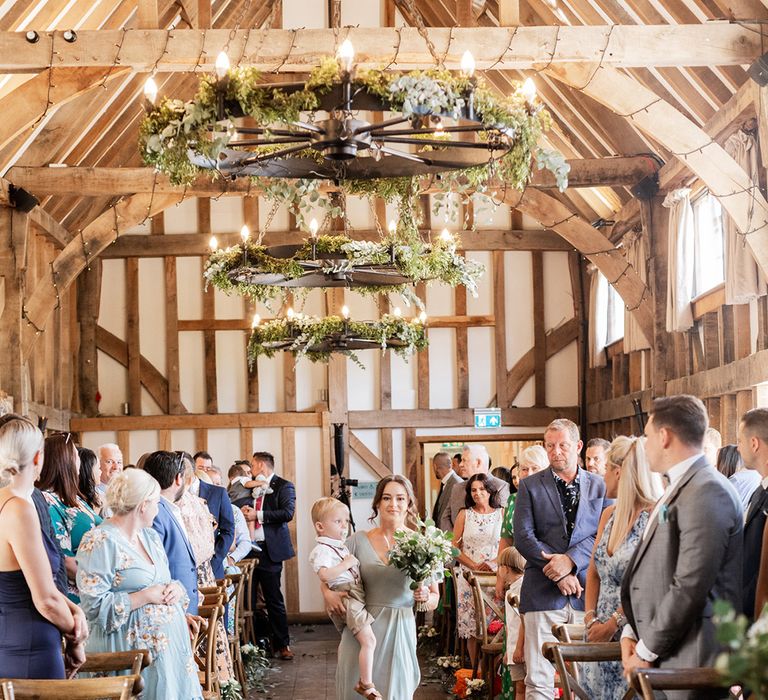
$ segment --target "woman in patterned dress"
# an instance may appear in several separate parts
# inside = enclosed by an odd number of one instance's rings
[[[194,465],[185,455],[185,491],[177,502],[186,532],[196,560],[198,587],[211,587],[216,585],[216,580],[212,569],[211,560],[215,552],[215,521],[203,499],[193,494],[189,489],[195,475]],[[234,678],[232,663],[223,619],[217,621],[216,654],[218,674],[221,683],[226,683]]]
[[[76,582],[77,563],[75,558],[83,536],[101,523],[102,519],[84,499],[79,488],[80,459],[77,448],[70,433],[52,435],[45,439],[45,461],[37,485],[46,498],[55,535],[64,556],[68,580],[68,597],[75,603],[80,602]]]
[[[468,648],[473,667],[478,644],[474,636],[476,629],[474,602],[471,589],[463,575],[464,570],[479,572],[494,573],[497,568],[497,556],[500,538],[503,510],[500,506],[498,491],[488,479],[486,474],[481,473],[471,476],[466,484],[466,508],[459,513],[454,528],[454,542],[461,551],[457,558],[462,570],[456,577],[458,611],[457,616],[458,637],[468,639]]]
[[[606,508],[600,520],[591,562],[587,571],[585,595],[587,642],[604,642],[619,638],[625,621],[621,605],[621,582],[623,575],[646,526],[650,512],[663,492],[660,476],[650,471],[644,451],[644,438],[620,436],[612,442],[607,454],[606,485],[606,498],[616,498],[616,503]],[[590,698],[597,700],[621,700],[627,690],[619,661],[584,664],[584,683]]]
[[[145,686],[142,700],[202,700],[202,693],[192,652],[185,613],[188,601],[185,589],[179,582],[171,579],[166,556],[159,535],[150,527],[158,511],[160,489],[156,481],[145,472],[131,468],[112,478],[107,489],[106,502],[114,515],[84,536],[77,554],[77,580],[83,609],[90,627],[86,650],[92,652],[106,652],[148,649],[152,662],[142,673]]]

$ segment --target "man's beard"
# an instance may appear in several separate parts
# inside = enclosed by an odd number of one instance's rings
[[[174,503],[179,501],[183,495],[186,487],[185,484],[182,484],[179,489],[174,498]]]

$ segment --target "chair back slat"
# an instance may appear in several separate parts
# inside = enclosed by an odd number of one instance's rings
[[[554,664],[558,672],[562,689],[562,697],[566,700],[573,700],[577,697],[581,700],[590,700],[589,695],[580,684],[579,677],[574,663],[612,661],[621,660],[621,650],[619,642],[603,643],[591,643],[577,642],[573,643],[547,642],[542,647],[542,652],[546,659]]]
[[[135,678],[132,692],[133,696],[140,696],[144,689],[144,683],[140,672],[150,664],[150,653],[145,648],[121,652],[88,652],[85,664],[79,668],[79,673],[113,673],[121,671],[130,671]]]
[[[61,680],[2,679],[3,700],[60,700],[64,699],[69,700],[131,700],[135,678],[131,676],[84,679]]]
[[[656,690],[706,690],[729,689],[733,684],[712,667],[700,667],[698,668],[666,669],[641,669],[633,671],[630,683],[631,687],[645,700],[654,700]],[[732,694],[731,697],[739,697]]]

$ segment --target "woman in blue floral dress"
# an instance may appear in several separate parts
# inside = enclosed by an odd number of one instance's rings
[[[650,512],[663,491],[660,476],[650,471],[644,452],[644,438],[620,436],[613,441],[607,455],[606,486],[606,498],[615,498],[617,503],[605,509],[598,528],[592,559],[587,572],[585,597],[587,642],[604,642],[619,638],[625,621],[621,605],[621,582],[625,571],[646,526]],[[620,661],[582,664],[584,688],[592,700],[621,700],[628,688],[623,676]]]
[[[148,649],[152,662],[142,673],[145,685],[143,700],[200,700],[202,693],[192,652],[185,613],[187,602],[185,590],[179,582],[171,579],[166,556],[159,536],[150,528],[158,509],[160,489],[156,481],[145,472],[132,468],[111,479],[106,496],[107,503],[114,515],[83,537],[77,556],[77,580],[83,609],[91,629],[85,651],[104,652]]]
[[[80,457],[74,441],[69,433],[52,435],[45,439],[45,462],[37,486],[42,491],[48,505],[55,536],[64,556],[68,579],[68,596],[75,604],[80,601],[75,583],[76,571],[76,553],[84,535],[103,521],[79,493],[79,479]]]

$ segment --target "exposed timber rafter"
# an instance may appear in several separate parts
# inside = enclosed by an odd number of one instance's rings
[[[202,174],[190,185],[186,187],[172,185],[167,176],[147,168],[70,167],[65,168],[29,167],[13,167],[8,172],[6,179],[40,197],[53,195],[112,196],[150,192],[161,194],[186,192],[188,196],[207,196],[259,194],[261,189],[249,178],[240,178],[234,181],[222,178],[214,179]],[[569,188],[605,186],[632,186],[658,169],[660,164],[652,157],[642,155],[621,157],[570,159]],[[556,188],[555,177],[549,170],[534,170],[529,186],[544,189]]]
[[[745,65],[761,55],[761,24],[714,21],[705,24],[485,27],[463,28],[430,28],[425,30],[439,53],[445,53],[445,68],[459,69],[464,47],[473,46],[477,69],[519,69],[564,63],[596,63],[616,67]],[[263,32],[224,29],[134,30],[82,30],[74,43],[66,43],[60,31],[45,33],[36,44],[27,43],[23,32],[0,32],[0,72],[19,73],[48,70],[53,54],[58,68],[108,67],[118,65],[138,71],[183,72],[214,69],[215,57],[227,45],[232,55],[242,57],[239,63],[270,71],[279,64],[281,72],[306,72],[324,57],[335,53],[339,42],[339,32],[332,29],[270,30]],[[351,28],[343,34],[357,47],[367,47],[357,58],[360,69],[388,65],[395,59],[399,69],[419,68],[434,62],[417,28]]]

